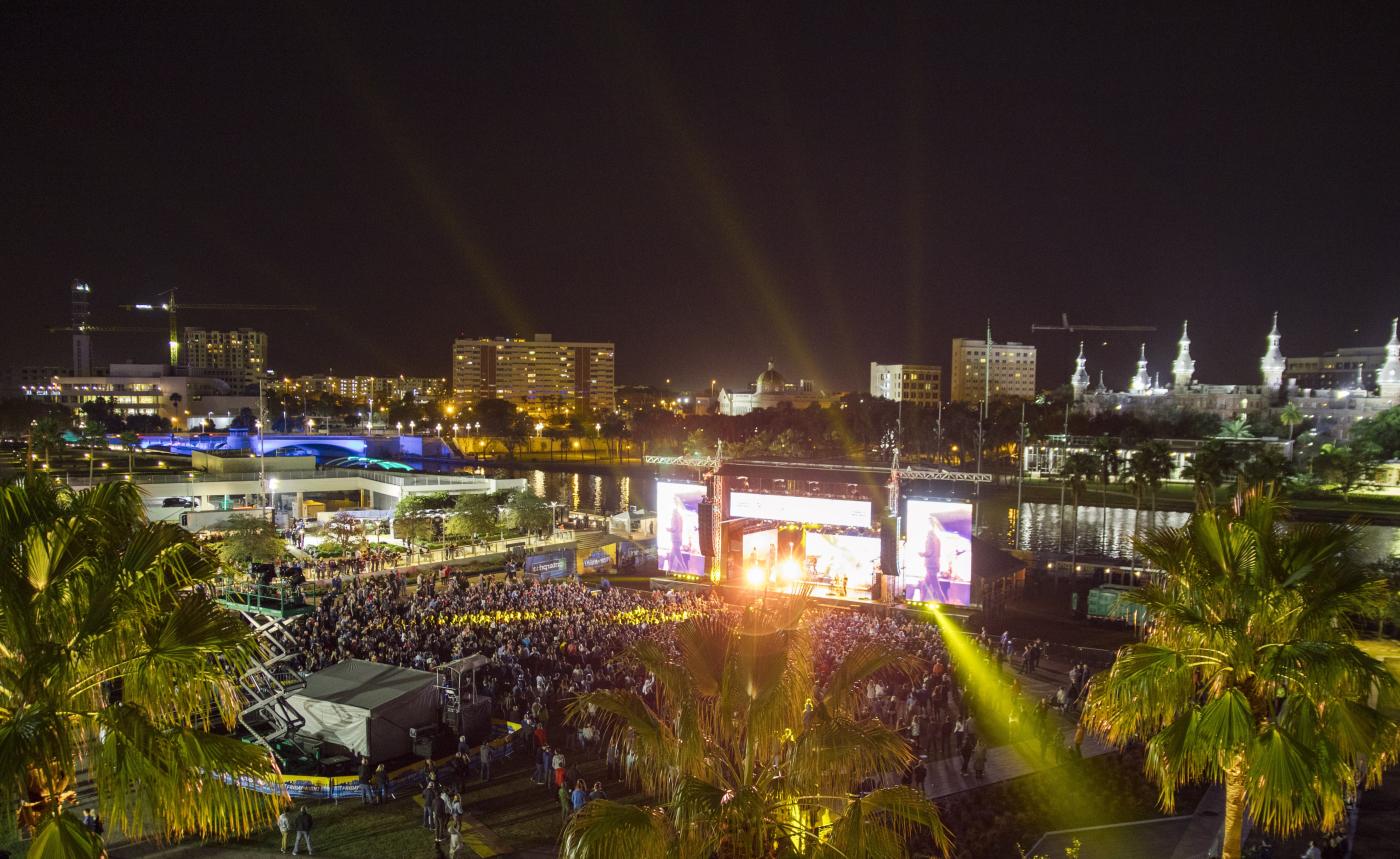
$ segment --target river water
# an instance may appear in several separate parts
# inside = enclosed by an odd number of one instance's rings
[[[1052,503],[1022,503],[1018,512],[1013,501],[994,499],[982,502],[978,515],[979,534],[1003,547],[1114,558],[1126,562],[1131,560],[1131,541],[1137,520],[1142,528],[1180,526],[1190,517],[1187,512],[1142,511],[1139,518],[1133,509],[1080,506],[1077,517],[1071,514],[1068,503],[1062,525],[1060,505]],[[655,478],[640,471],[628,475],[530,470],[507,471],[504,476],[525,478],[537,494],[581,512],[614,513],[632,506],[654,510]],[[1362,527],[1361,553],[1368,560],[1400,556],[1400,527],[1388,525]]]

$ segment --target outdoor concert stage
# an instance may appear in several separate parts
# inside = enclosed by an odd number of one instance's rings
[[[654,459],[665,468],[657,483],[657,554],[659,571],[678,587],[713,585],[745,601],[764,594],[803,593],[820,603],[834,606],[937,605],[952,614],[966,615],[979,608],[994,614],[1024,581],[1024,561],[972,535],[974,485],[984,476],[943,470],[896,469],[813,463],[675,457]]]

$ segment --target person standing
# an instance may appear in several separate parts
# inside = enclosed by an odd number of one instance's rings
[[[567,825],[571,809],[571,796],[567,785],[561,784],[558,789],[558,797],[561,809],[561,822]]]
[[[973,756],[973,768],[976,778],[980,780],[984,777],[987,759],[987,744],[984,742],[978,744]]]
[[[287,809],[285,807],[280,813],[277,819],[277,824],[281,837],[280,852],[284,854],[287,852],[287,847],[288,835],[292,827],[291,819]]]
[[[426,829],[433,829],[435,805],[439,792],[436,782],[430,779],[426,784],[422,792],[423,805],[422,826]]]
[[[296,855],[303,839],[306,841],[307,855],[313,855],[310,833],[314,822],[305,804],[303,804],[296,816],[294,824],[295,836],[292,855]]]
[[[479,779],[483,782],[489,781],[491,774],[491,750],[488,743],[484,742],[480,745],[479,754],[481,775]]]
[[[358,775],[358,779],[361,786],[362,804],[367,805],[371,804],[373,800],[373,777],[374,771],[369,762],[368,757],[361,754]]]

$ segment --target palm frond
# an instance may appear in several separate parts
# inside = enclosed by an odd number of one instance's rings
[[[570,819],[562,835],[563,855],[576,859],[665,859],[670,856],[677,839],[675,831],[662,810],[652,807],[618,803],[607,800],[596,800],[588,803]]]

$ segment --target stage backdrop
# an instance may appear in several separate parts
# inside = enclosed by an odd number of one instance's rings
[[[971,540],[972,522],[972,504],[963,502],[909,499],[906,506],[903,555],[901,566],[901,584],[906,600],[963,605],[970,605],[972,560]]]

